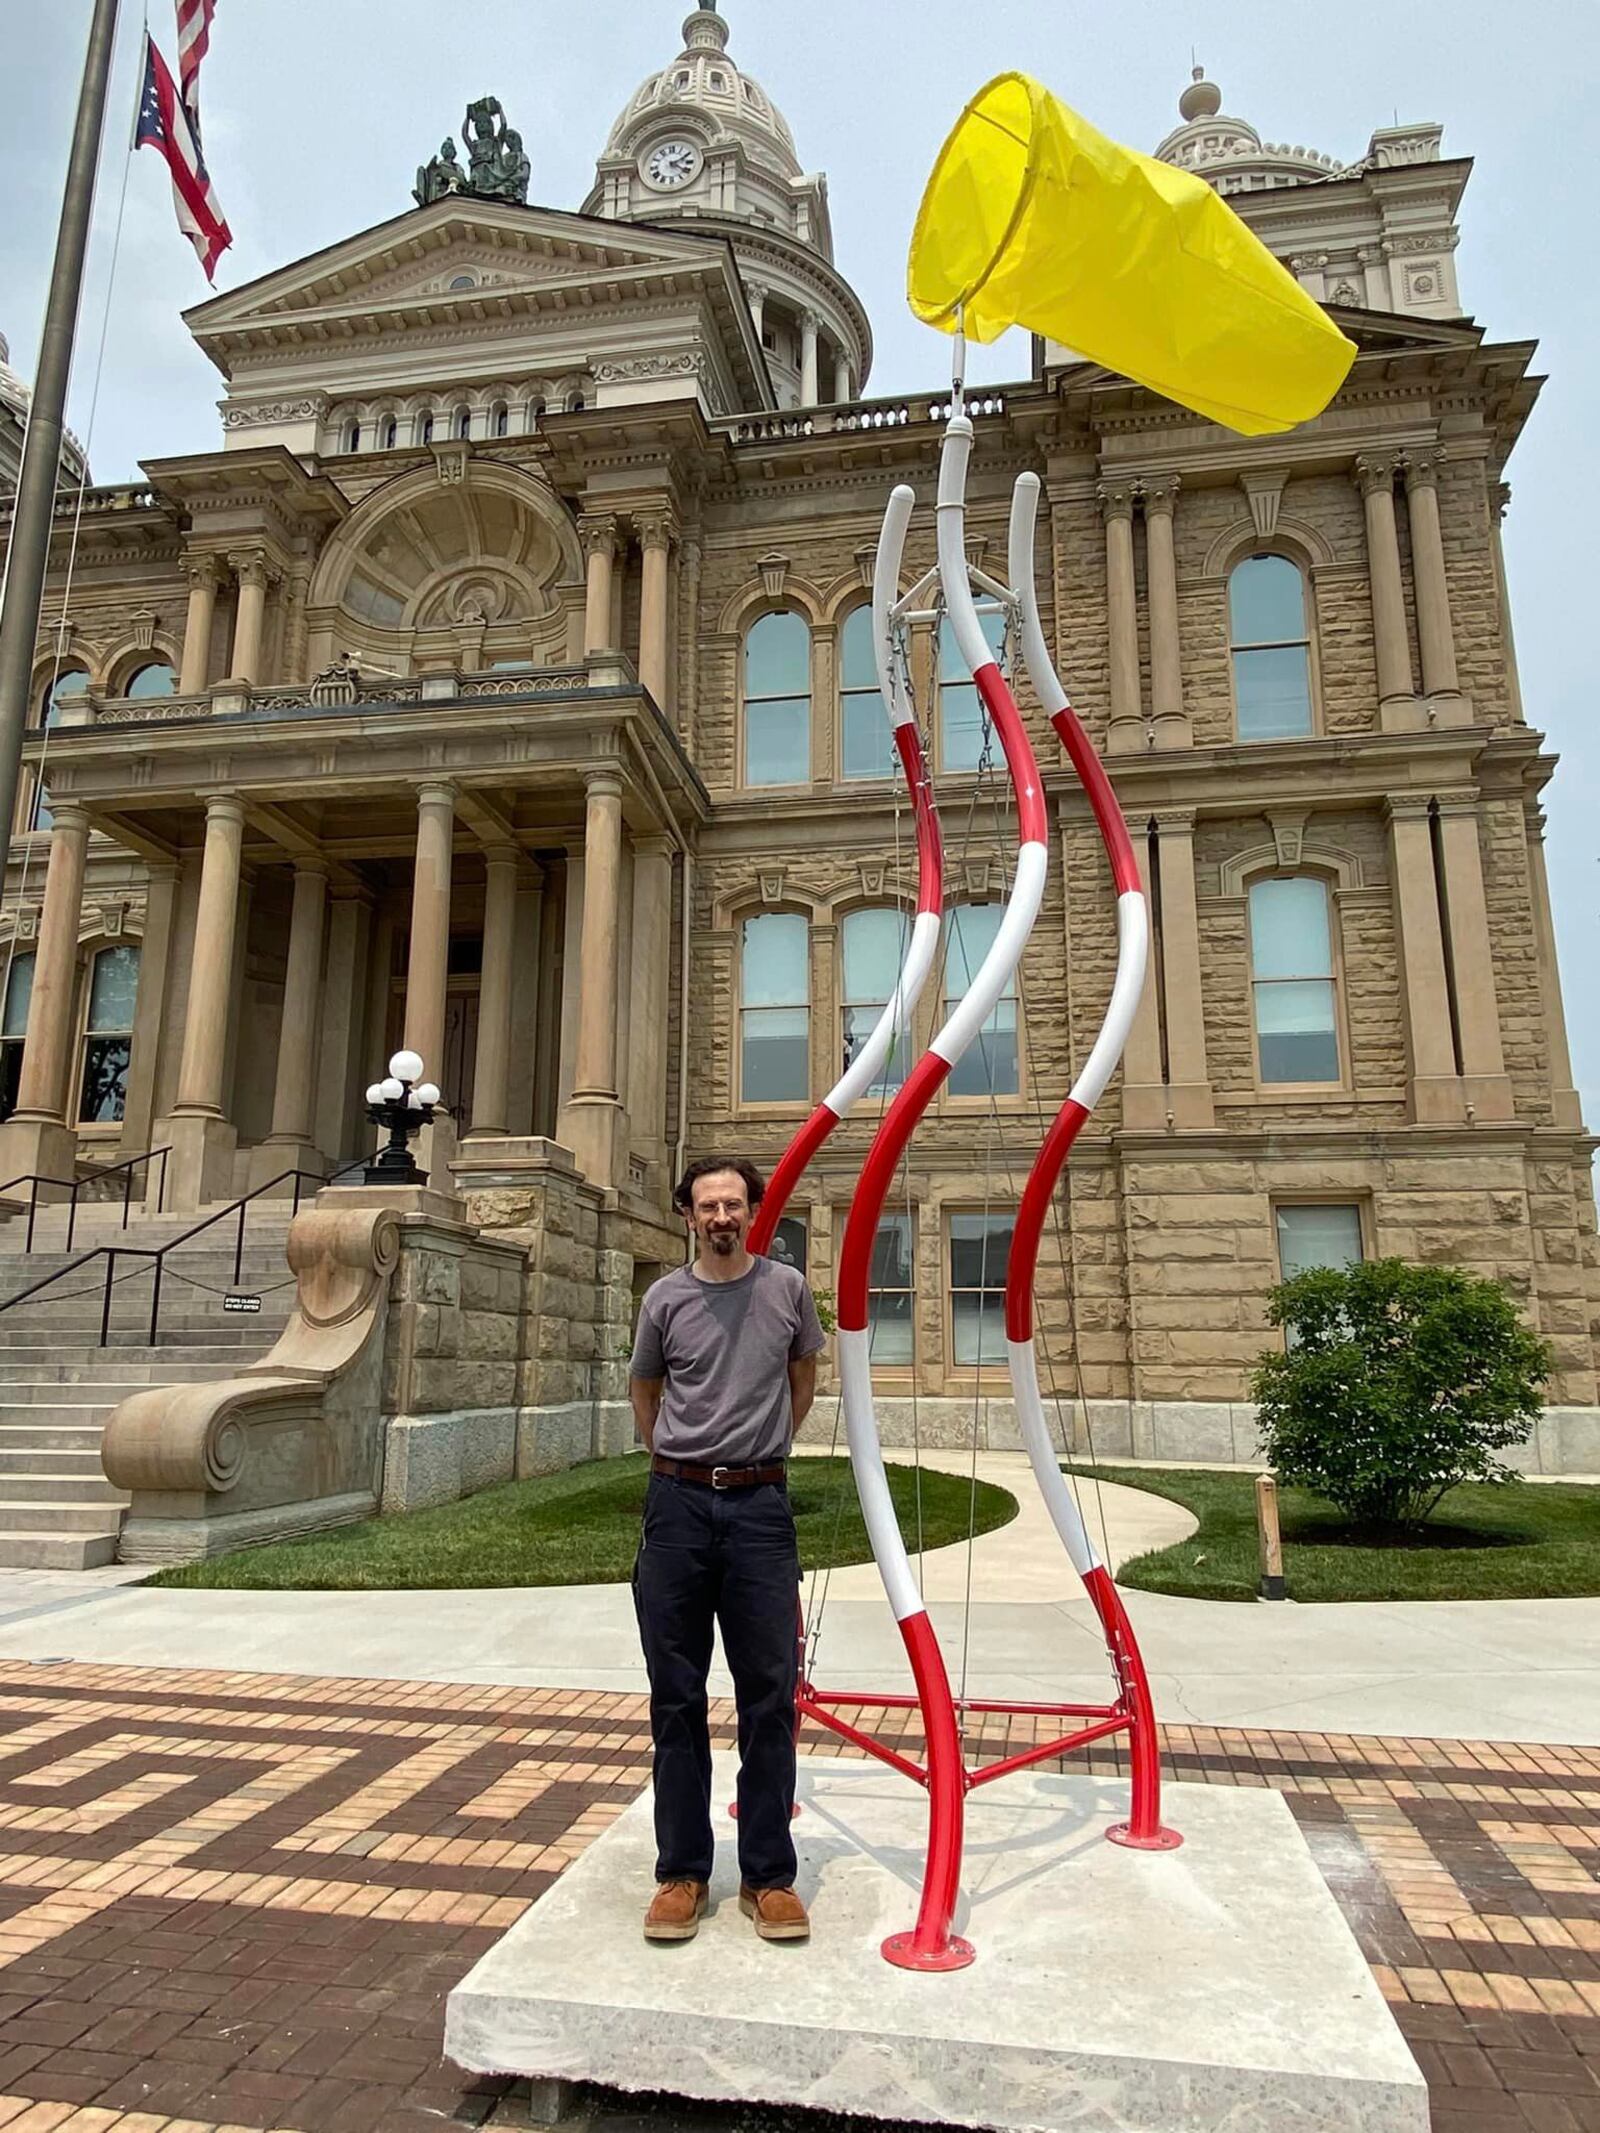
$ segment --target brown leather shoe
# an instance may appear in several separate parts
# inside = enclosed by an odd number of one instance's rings
[[[809,1939],[810,1925],[806,1909],[792,1888],[753,1889],[741,1884],[739,1903],[742,1912],[754,1920],[758,1936],[767,1940],[799,1941]]]
[[[690,1880],[676,1880],[659,1883],[655,1896],[646,1914],[643,1927],[644,1936],[651,1941],[682,1941],[694,1938],[708,1901],[707,1883]]]

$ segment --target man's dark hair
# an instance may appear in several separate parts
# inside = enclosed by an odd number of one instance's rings
[[[708,1156],[693,1163],[687,1168],[673,1193],[673,1206],[683,1213],[692,1214],[694,1186],[705,1176],[730,1171],[739,1176],[745,1187],[750,1207],[754,1211],[764,1196],[766,1185],[761,1172],[746,1159],[717,1156]]]

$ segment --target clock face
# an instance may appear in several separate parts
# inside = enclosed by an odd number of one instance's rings
[[[661,189],[675,189],[691,181],[699,167],[700,158],[697,149],[689,142],[677,140],[661,144],[652,151],[646,161],[644,174],[651,184]]]

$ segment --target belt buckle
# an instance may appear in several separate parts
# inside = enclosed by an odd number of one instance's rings
[[[712,1468],[711,1485],[714,1490],[720,1492],[725,1492],[731,1484],[725,1478],[732,1470],[722,1464]]]

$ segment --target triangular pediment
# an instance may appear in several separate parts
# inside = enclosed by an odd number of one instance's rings
[[[410,307],[440,305],[465,318],[479,308],[563,285],[648,283],[663,274],[733,276],[731,254],[724,240],[708,233],[662,232],[554,210],[457,197],[405,214],[191,309],[185,317],[202,346],[241,331],[259,333],[344,316],[407,312]]]

